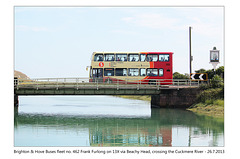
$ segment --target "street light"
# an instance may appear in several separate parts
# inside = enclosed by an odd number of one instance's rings
[[[189,30],[189,54],[191,55],[189,55],[190,69],[190,75],[192,72],[192,65],[193,57],[191,53],[191,31],[192,27],[190,25]]]

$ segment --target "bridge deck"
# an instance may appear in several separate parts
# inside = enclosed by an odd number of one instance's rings
[[[181,80],[173,80],[172,85],[163,85],[164,83],[162,81],[158,80],[150,85],[145,83],[141,81],[135,82],[135,84],[122,83],[117,81],[114,83],[108,83],[88,82],[88,79],[80,79],[78,78],[74,79],[72,78],[52,79],[49,78],[47,79],[21,80],[15,81],[14,90],[15,95],[153,95],[160,94],[162,89],[177,89],[194,88],[199,87],[199,81]]]

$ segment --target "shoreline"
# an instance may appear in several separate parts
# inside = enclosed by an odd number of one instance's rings
[[[220,99],[218,99],[214,101],[213,104],[203,103],[202,102],[198,103],[195,104],[187,109],[185,109],[193,112],[199,115],[203,115],[210,116],[216,118],[222,118],[223,120],[224,116],[224,100]]]
[[[196,103],[191,106],[188,108],[185,109],[188,111],[190,111],[195,113],[199,115],[203,115],[210,116],[216,118],[224,118],[224,100],[217,99],[217,100],[211,102],[213,103],[201,103],[203,102]],[[117,97],[129,99],[134,99],[148,101],[150,102],[151,100],[151,96],[129,96],[122,95],[118,96],[115,97]]]

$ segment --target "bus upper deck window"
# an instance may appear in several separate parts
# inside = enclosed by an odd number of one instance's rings
[[[128,57],[129,55],[128,60],[129,61],[139,61],[139,54],[129,54]]]
[[[159,61],[163,62],[168,61],[169,61],[169,54],[160,54],[159,57]]]
[[[146,54],[141,54],[140,57],[140,61],[145,61],[146,59]]]
[[[104,57],[104,61],[114,61],[115,60],[114,55],[115,54],[105,54]]]
[[[148,54],[147,57],[147,61],[149,62],[154,61],[154,62],[158,61],[158,56],[155,54]]]
[[[127,54],[116,54],[116,61],[127,61]]]
[[[94,61],[103,61],[103,54],[95,54],[94,59]]]

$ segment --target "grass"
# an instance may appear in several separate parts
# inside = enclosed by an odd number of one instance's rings
[[[214,100],[206,100],[205,102],[201,102],[196,104],[192,106],[188,109],[187,110],[194,112],[200,115],[205,115],[214,117],[219,118],[224,118],[224,100],[222,99],[218,99]]]
[[[206,88],[199,94],[197,98],[197,102],[192,106],[187,110],[189,110],[198,114],[200,114],[214,117],[219,118],[224,118],[224,87],[222,86],[218,88],[211,88],[213,87]]]

